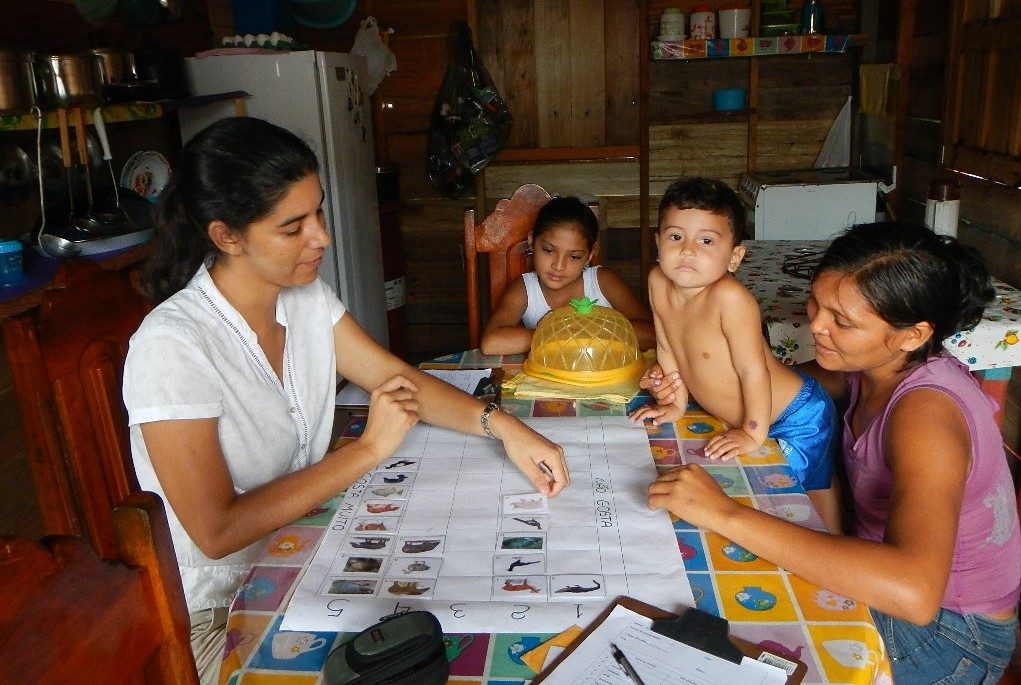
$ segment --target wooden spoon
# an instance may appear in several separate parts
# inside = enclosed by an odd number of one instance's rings
[[[85,122],[84,111],[81,106],[77,106],[72,109],[76,131],[76,140],[79,160],[83,169],[86,187],[87,207],[87,214],[91,212],[93,202],[93,198],[90,169],[90,159],[87,147],[87,131]]]

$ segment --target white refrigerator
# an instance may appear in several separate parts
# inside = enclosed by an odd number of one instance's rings
[[[262,118],[295,133],[309,144],[318,157],[325,196],[326,223],[333,242],[320,268],[320,277],[333,287],[352,315],[376,342],[388,346],[387,323],[370,106],[362,86],[366,79],[366,63],[361,55],[307,51],[270,54],[231,54],[186,59],[189,90],[193,97],[243,91],[251,96],[244,99],[247,115]],[[178,111],[183,142],[217,119],[237,115],[232,100]]]

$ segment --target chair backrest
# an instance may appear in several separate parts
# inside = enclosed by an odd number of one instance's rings
[[[39,542],[15,537],[0,537],[0,683],[134,683],[196,685],[198,678],[189,640],[189,617],[162,501],[151,492],[134,493],[111,513],[119,556],[114,563],[99,558],[82,537],[52,536]]]
[[[128,273],[107,271],[85,260],[63,265],[34,317],[4,321],[4,335],[11,358],[12,374],[20,374],[18,386],[30,389],[31,396],[18,399],[30,445],[29,458],[42,511],[57,509],[67,517],[67,526],[46,526],[47,533],[84,534],[103,558],[114,558],[116,551],[108,513],[130,493],[138,489],[131,460],[126,414],[121,397],[121,382],[129,338],[152,307],[133,287]]]
[[[482,326],[482,304],[480,295],[478,255],[483,254],[487,256],[488,278],[488,300],[490,308],[497,306],[507,286],[517,278],[532,268],[528,239],[539,210],[552,198],[543,188],[535,184],[521,185],[509,198],[499,200],[492,213],[481,222],[475,223],[475,209],[466,209],[464,216],[464,250],[470,347],[474,349],[480,347]],[[598,204],[589,204],[591,208],[598,218]],[[598,251],[591,262],[598,265]]]

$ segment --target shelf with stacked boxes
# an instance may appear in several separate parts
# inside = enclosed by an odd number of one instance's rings
[[[714,39],[710,40],[696,39],[687,39],[680,41],[663,41],[657,40],[651,42],[651,57],[655,60],[675,60],[741,58],[820,53],[842,53],[852,46],[862,44],[864,36],[853,34],[836,34],[830,35],[810,34]]]

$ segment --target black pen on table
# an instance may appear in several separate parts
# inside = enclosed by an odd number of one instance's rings
[[[643,681],[637,673],[627,658],[615,643],[610,643],[610,648],[612,656],[631,681],[637,685],[645,685]]]

